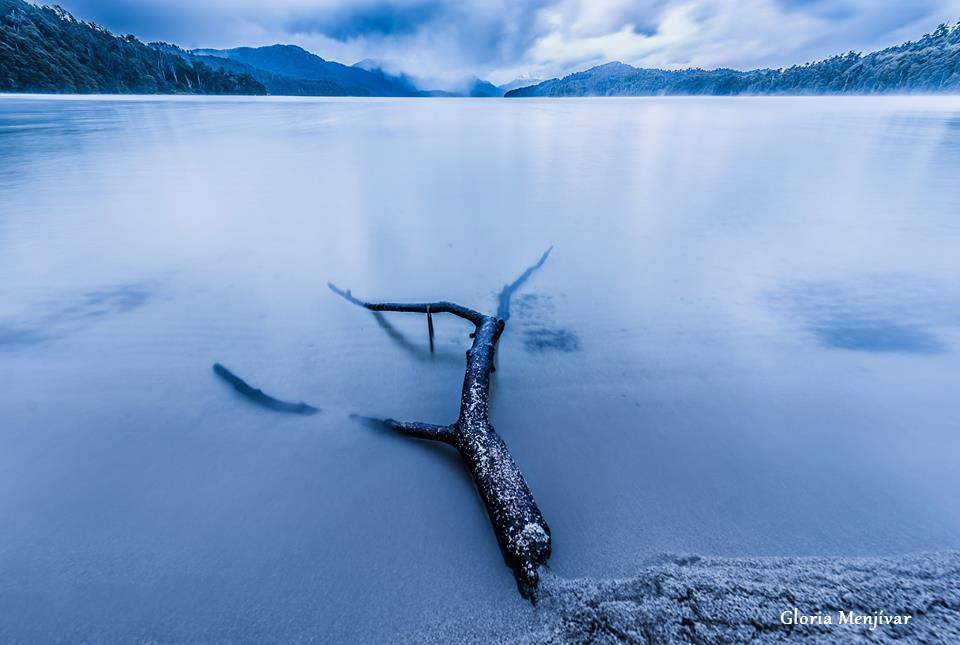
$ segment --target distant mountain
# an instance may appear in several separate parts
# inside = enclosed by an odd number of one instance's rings
[[[729,95],[758,94],[769,95],[916,93],[955,93],[960,91],[960,22],[953,26],[942,25],[916,42],[909,42],[865,55],[852,52],[817,62],[777,70],[763,69],[749,71],[692,69],[673,71],[637,68],[618,62],[609,63],[575,74],[506,92],[506,97],[564,96]]]
[[[369,71],[359,67],[352,67],[326,60],[297,46],[280,44],[256,48],[245,47],[225,50],[207,49],[192,50],[192,54],[206,58],[225,60],[242,64],[270,75],[260,77],[261,82],[266,85],[271,94],[278,93],[365,96],[417,96],[417,90],[382,73]],[[298,86],[290,83],[289,79],[299,79],[302,91],[293,91]]]
[[[384,67],[384,63],[370,59],[366,59],[356,62],[352,67],[364,70],[370,73],[378,76],[398,87],[404,88],[412,94],[410,95],[423,96],[427,94],[420,87],[418,81],[408,74],[387,72]]]
[[[499,86],[499,89],[505,93],[515,89],[523,88],[533,86],[542,83],[543,79],[525,78],[518,78],[505,84]]]
[[[424,85],[429,88],[428,81],[419,80],[407,74],[390,74],[384,70],[384,63],[370,59],[365,59],[354,64],[354,68],[360,68],[375,74],[379,74],[394,83],[408,88],[418,96],[433,97],[503,97],[503,90],[486,81],[473,76],[460,86],[454,89],[441,90],[435,89],[421,89]]]
[[[472,97],[503,97],[504,91],[491,83],[483,80],[476,77],[472,77],[467,88],[466,95]]]
[[[498,98],[503,96],[503,91],[499,88],[488,82],[475,77],[472,77],[454,89],[448,90],[425,90],[420,92],[420,96],[431,97],[462,97],[485,98]]]
[[[20,0],[0,0],[0,92],[103,93],[121,93],[266,94],[266,88],[249,75],[214,68],[203,63],[149,47],[131,35],[116,36],[94,23],[79,21],[60,7],[39,7]]]

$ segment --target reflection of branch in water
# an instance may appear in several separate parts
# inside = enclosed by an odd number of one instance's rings
[[[251,386],[218,362],[213,367],[213,371],[222,379],[229,384],[244,397],[266,408],[276,411],[307,415],[315,414],[320,410],[303,402],[293,403],[279,400]]]
[[[421,361],[433,360],[438,359],[446,363],[459,363],[462,357],[461,353],[453,354],[446,352],[441,352],[432,354],[420,346],[412,342],[401,332],[386,319],[382,312],[377,311],[373,311],[372,314],[377,323],[384,331],[388,336],[392,340],[402,349]]]
[[[365,302],[354,297],[349,290],[342,290],[329,283],[330,289],[349,301],[375,313],[391,311],[425,314],[450,313],[474,324],[473,342],[466,354],[466,369],[464,377],[458,419],[448,426],[415,422],[401,422],[390,419],[382,421],[385,426],[407,436],[445,443],[456,448],[470,472],[487,512],[507,564],[513,569],[520,592],[525,597],[535,600],[539,579],[539,567],[547,561],[551,552],[550,531],[517,465],[489,420],[489,397],[496,345],[505,327],[504,316],[508,318],[510,297],[548,257],[549,249],[539,261],[501,291],[498,316],[486,315],[458,304],[444,301],[427,303],[379,303]],[[408,343],[400,334],[397,342]],[[382,327],[387,323],[378,319]]]

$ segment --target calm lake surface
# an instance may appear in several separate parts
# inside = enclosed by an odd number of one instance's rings
[[[554,244],[553,255],[518,295],[498,353],[491,417],[524,473],[554,534],[553,574],[568,577],[629,575],[660,552],[720,555],[875,555],[960,548],[960,98],[476,100],[0,98],[0,641],[165,643],[417,640],[436,633],[453,639],[505,634],[535,614],[517,593],[471,481],[451,450],[373,430],[349,414],[449,423],[457,414],[468,325],[437,316],[438,352],[430,356],[423,317],[393,313],[384,324],[326,290],[331,281],[366,299],[457,301],[492,313],[497,291]],[[242,399],[211,373],[218,361],[270,394],[323,408],[313,417],[278,414]]]

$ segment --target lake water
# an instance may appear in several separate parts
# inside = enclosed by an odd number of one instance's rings
[[[493,313],[496,291],[554,244],[552,257],[519,294],[499,349],[492,418],[526,477],[554,534],[551,572],[564,577],[629,575],[659,552],[729,555],[879,555],[960,547],[960,281],[960,98],[462,100],[246,99],[0,99],[0,642],[342,642],[507,636],[534,613],[515,588],[468,475],[450,450],[371,429],[349,414],[449,423],[456,417],[469,327],[457,319],[437,316],[438,353],[429,355],[424,318],[392,313],[384,324],[326,290],[330,281],[368,299],[450,299]],[[214,376],[217,361],[271,394],[323,408],[317,416],[286,415],[255,407]]]

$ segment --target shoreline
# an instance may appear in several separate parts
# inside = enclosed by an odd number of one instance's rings
[[[906,639],[916,642],[960,642],[960,550],[881,557],[781,557],[729,558],[665,555],[648,560],[633,577],[617,579],[565,579],[550,575],[543,576],[543,599],[528,633],[517,636],[516,643],[611,642],[837,642],[872,642],[889,639]],[[836,620],[838,612],[871,617],[882,611],[886,615],[910,615],[913,619],[896,624],[865,620],[855,623]],[[780,619],[785,612],[794,613],[809,615],[833,615],[834,620],[796,624]]]

